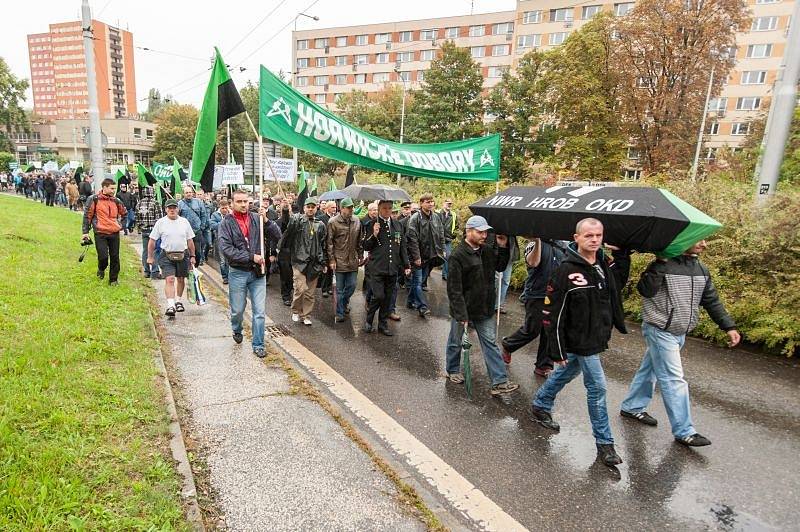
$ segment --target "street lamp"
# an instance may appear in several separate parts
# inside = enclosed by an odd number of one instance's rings
[[[400,137],[399,141],[401,145],[404,140],[404,129],[405,107],[407,87],[407,83],[405,79],[401,74],[399,70],[399,63],[395,65],[394,70],[397,74],[403,84],[401,111]],[[397,174],[397,183],[399,184],[401,176],[400,171]]]
[[[702,142],[704,134],[710,99],[714,80],[716,64],[714,63],[711,68],[710,75],[702,116],[694,158],[690,171],[690,177],[692,182],[696,181],[700,155],[702,147]],[[726,47],[719,51],[715,50],[711,50],[711,55],[715,60],[718,55],[725,59],[728,59],[728,51]]]

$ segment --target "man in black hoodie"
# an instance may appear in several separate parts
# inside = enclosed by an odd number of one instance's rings
[[[602,252],[603,236],[603,224],[598,220],[586,217],[577,224],[574,237],[575,243],[548,283],[543,312],[543,325],[548,334],[548,344],[550,355],[557,367],[535,394],[531,411],[532,419],[545,427],[556,431],[560,428],[551,415],[556,396],[564,386],[583,372],[587,395],[587,404],[599,457],[607,466],[614,466],[623,462],[615,450],[606,405],[606,380],[599,355],[607,349],[613,327],[626,334],[620,291],[627,281],[630,265],[628,252],[617,252],[616,260],[608,261]]]

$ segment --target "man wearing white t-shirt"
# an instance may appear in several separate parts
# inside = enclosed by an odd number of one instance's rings
[[[148,264],[155,264],[154,258],[156,241],[161,240],[160,247],[162,252],[158,260],[158,264],[165,279],[165,294],[167,302],[166,316],[174,317],[176,312],[183,312],[185,308],[180,300],[185,287],[185,280],[191,267],[195,264],[195,248],[193,239],[195,235],[188,220],[178,215],[178,204],[174,199],[170,199],[165,202],[165,207],[167,215],[159,219],[152,228],[148,245]]]

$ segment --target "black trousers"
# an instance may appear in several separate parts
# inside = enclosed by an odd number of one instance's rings
[[[98,257],[98,271],[105,271],[109,264],[110,258],[109,282],[117,281],[120,268],[119,250],[120,248],[120,237],[118,233],[112,235],[95,233],[95,237],[94,241]]]
[[[539,342],[537,354],[536,367],[542,369],[553,368],[553,363],[547,352],[547,335],[542,333],[542,312],[544,304],[544,298],[536,298],[534,299],[528,299],[525,304],[526,313],[524,323],[516,332],[502,340],[503,347],[510,353],[512,353],[523,347],[539,336]]]
[[[46,205],[49,206],[53,206],[54,204],[55,192],[47,192],[45,193],[46,201]]]
[[[195,255],[196,265],[201,265],[204,260],[204,253],[205,241],[202,230],[195,233],[195,237],[192,239],[194,243],[195,249]]]
[[[332,285],[333,271],[328,268],[328,272],[320,275],[318,283],[319,288],[324,292],[332,290]]]
[[[367,311],[366,323],[373,324],[375,313],[378,312],[378,323],[379,327],[388,327],[388,320],[393,292],[395,290],[397,277],[396,275],[373,274],[369,276],[369,291],[371,291],[371,297]]]
[[[277,261],[279,269],[281,296],[283,301],[292,301],[293,295],[293,274],[290,257],[281,257],[279,256]]]

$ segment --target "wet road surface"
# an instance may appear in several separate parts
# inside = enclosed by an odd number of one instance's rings
[[[463,386],[451,384],[444,379],[444,348],[449,328],[444,286],[438,273],[432,274],[427,295],[433,313],[427,321],[405,308],[406,290],[400,289],[397,306],[403,322],[391,324],[396,336],[390,338],[360,331],[365,316],[360,280],[351,304],[350,320],[334,325],[333,298],[318,297],[311,327],[293,323],[279,296],[277,276],[273,276],[268,291],[267,313],[275,322],[285,325],[292,335],[528,529],[657,529],[798,530],[800,490],[800,365],[791,359],[718,348],[689,339],[682,355],[693,402],[693,417],[697,431],[713,440],[710,447],[690,450],[674,442],[658,392],[648,411],[659,420],[658,428],[647,427],[619,416],[619,407],[645,348],[639,329],[633,325],[627,337],[614,332],[611,349],[602,358],[608,382],[608,408],[617,449],[625,462],[616,470],[598,464],[586,406],[585,390],[579,376],[559,394],[553,414],[562,430],[555,434],[528,420],[527,413],[532,395],[544,380],[533,375],[536,341],[514,354],[508,376],[521,386],[510,407],[491,397],[478,341],[473,349],[474,399],[467,399]],[[510,292],[507,315],[502,317],[500,336],[511,334],[523,320],[524,309]]]

